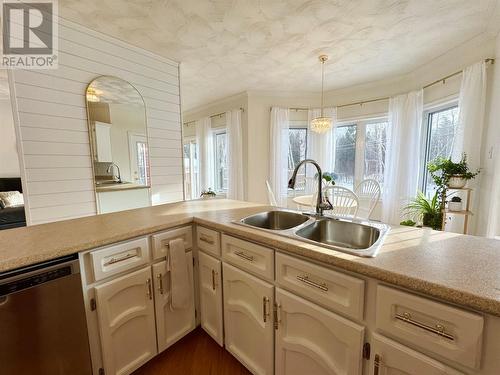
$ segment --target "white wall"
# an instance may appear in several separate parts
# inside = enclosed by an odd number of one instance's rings
[[[153,204],[183,200],[179,82],[179,70],[178,63],[62,19],[59,24],[59,50],[58,54],[59,68],[52,70],[17,70],[10,72],[11,89],[15,98],[15,121],[20,130],[22,151],[21,159],[27,210],[28,224],[34,224],[96,214],[96,208],[85,104],[85,91],[88,84],[99,75],[112,75],[123,79],[134,85],[145,99],[150,148],[152,181],[152,196]]]
[[[7,98],[0,99],[0,177],[20,177],[20,170],[17,150],[16,137],[12,113],[11,101]]]

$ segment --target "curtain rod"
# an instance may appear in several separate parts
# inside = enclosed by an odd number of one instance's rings
[[[220,116],[225,115],[226,112],[223,112],[215,114],[208,116],[211,118],[217,117]],[[191,120],[193,121],[185,122],[182,124],[188,126],[190,125],[196,122],[196,120]],[[242,107],[238,108],[243,112],[245,112],[245,109]]]
[[[390,97],[380,97],[382,98],[371,99],[352,103],[339,105],[335,108],[340,108],[352,106],[365,104],[380,101],[385,101],[390,99]],[[440,83],[445,83],[445,81],[457,75],[462,74],[463,70],[461,70],[448,75],[440,79],[423,86],[423,89],[425,89]],[[494,64],[496,59],[492,58],[488,58],[484,60],[485,63]],[[289,108],[290,110],[301,111],[309,110],[311,108],[303,108],[297,107],[299,108]]]

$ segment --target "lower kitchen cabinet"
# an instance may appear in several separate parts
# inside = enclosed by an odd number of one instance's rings
[[[272,307],[274,302],[272,285],[234,267],[224,263],[223,268],[224,292],[224,311],[225,345],[227,350],[231,353],[255,375],[272,375],[274,371],[274,332],[272,314]]]
[[[338,374],[349,375],[357,375],[362,373],[362,351],[364,336],[364,328],[310,302],[277,288],[276,290],[277,320],[278,324],[276,332],[276,375],[334,375]]]
[[[370,374],[377,375],[397,375],[401,374],[410,375],[462,375],[464,374],[407,347],[378,334],[374,334],[372,340]]]
[[[190,283],[189,290],[189,303],[187,307],[182,309],[173,309],[171,306],[170,293],[171,289],[170,284],[170,272],[166,270],[167,262],[163,261],[155,264],[152,266],[154,282],[154,289],[157,337],[158,351],[161,352],[173,344],[195,328],[196,324],[195,317],[194,290],[193,279],[193,262],[192,251],[186,252],[187,272],[189,276]]]
[[[157,354],[153,293],[151,275],[151,268],[148,266],[139,270],[117,278],[95,287],[95,291],[99,329],[104,370],[107,375],[116,374],[129,374]]]
[[[199,274],[200,296],[200,306],[201,326],[221,347],[223,344],[223,323],[222,300],[222,291],[221,262],[218,260],[206,254],[199,252]]]

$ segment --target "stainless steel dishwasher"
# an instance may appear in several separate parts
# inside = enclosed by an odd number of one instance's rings
[[[87,329],[82,290],[79,264],[77,256],[69,256],[0,274],[0,374],[5,375],[22,375],[26,374],[51,375],[88,375],[92,373]]]

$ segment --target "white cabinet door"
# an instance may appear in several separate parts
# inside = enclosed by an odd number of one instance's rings
[[[95,287],[98,320],[100,333],[104,367],[106,375],[119,374],[129,374],[157,354],[153,295],[150,266],[144,268]]]
[[[184,309],[172,309],[170,301],[170,272],[166,272],[166,260],[153,265],[155,305],[157,331],[158,349],[161,352],[173,344],[195,328],[195,318],[194,295],[193,270],[192,251],[186,253],[188,269],[185,271],[189,273],[190,287],[190,301],[188,306]]]
[[[99,122],[95,122],[95,137],[97,162],[113,162],[111,143],[111,137],[110,133],[111,129],[111,124],[108,124]]]
[[[199,274],[200,296],[200,308],[201,326],[221,347],[223,344],[223,320],[222,303],[221,262],[218,260],[206,254],[199,252]]]
[[[274,371],[274,356],[272,311],[273,301],[273,286],[245,272],[224,263],[223,268],[224,300],[224,313],[225,343],[226,349],[230,352],[255,375],[272,375]]]
[[[462,373],[422,354],[404,346],[378,334],[374,334],[372,340],[370,374],[377,375],[463,375]]]
[[[278,324],[276,334],[276,375],[357,375],[362,373],[362,351],[364,335],[364,328],[345,319],[308,301],[277,288],[276,290],[277,318]]]

